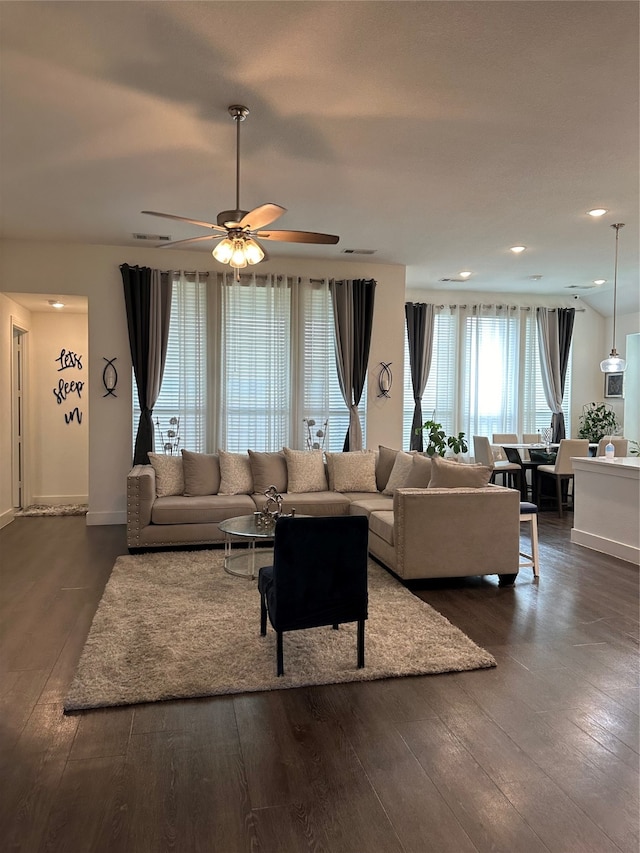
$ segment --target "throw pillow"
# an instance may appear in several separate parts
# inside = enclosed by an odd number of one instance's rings
[[[402,451],[398,451],[396,457],[395,461],[386,486],[382,493],[388,495],[393,495],[396,489],[404,487],[406,481],[410,473],[413,462],[414,454],[407,453]]]
[[[263,494],[271,485],[275,486],[278,493],[285,493],[287,489],[287,463],[283,452],[257,452],[248,450],[253,480],[253,488],[255,493]]]
[[[225,495],[249,494],[253,493],[253,481],[250,462],[248,455],[227,452],[219,450],[221,480],[218,494]]]
[[[326,454],[329,477],[329,489],[338,492],[377,492],[375,471],[376,453],[371,451],[358,451],[354,452],[332,453]]]
[[[156,497],[178,495],[184,494],[184,485],[183,462],[181,456],[173,456],[148,452],[148,458],[155,471],[156,487]]]
[[[420,454],[413,455],[412,465],[408,476],[404,484],[404,488],[427,488],[431,479],[432,465],[431,458]]]
[[[383,491],[387,484],[397,456],[398,450],[394,450],[381,445],[379,445],[379,450],[376,465],[376,482],[378,491]]]
[[[488,485],[492,474],[491,468],[480,464],[470,464],[451,461],[435,455],[431,460],[432,464],[431,478],[428,488],[457,488],[461,487],[474,488],[480,488]]]
[[[220,467],[218,455],[193,452],[183,449],[182,456],[184,475],[184,494],[188,496],[199,496],[217,494],[220,484]]]
[[[288,488],[288,493],[318,492],[328,490],[322,451],[299,451],[284,447],[284,452],[287,464]]]

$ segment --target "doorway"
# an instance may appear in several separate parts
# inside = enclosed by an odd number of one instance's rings
[[[25,451],[26,447],[25,436],[25,371],[26,331],[13,325],[12,332],[12,496],[12,503],[14,510],[23,509],[25,504]]]

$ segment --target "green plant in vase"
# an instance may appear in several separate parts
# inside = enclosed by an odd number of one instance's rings
[[[600,403],[592,402],[583,406],[583,413],[579,416],[580,426],[578,433],[578,438],[587,439],[592,443],[597,443],[605,436],[609,436],[614,435],[619,428],[619,424],[615,413],[611,407],[602,402]]]
[[[416,434],[423,433],[426,443],[425,454],[430,457],[437,455],[444,457],[449,448],[455,455],[468,452],[468,447],[464,432],[460,432],[456,435],[447,436],[441,424],[432,419],[425,422],[422,427],[416,428]]]

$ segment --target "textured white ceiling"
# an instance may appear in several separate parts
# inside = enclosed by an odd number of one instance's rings
[[[241,204],[246,210],[269,200],[289,209],[275,227],[340,234],[337,247],[268,243],[270,256],[343,258],[344,248],[377,250],[369,260],[406,265],[409,288],[455,288],[439,281],[469,268],[474,274],[463,290],[571,295],[575,292],[602,314],[611,315],[615,221],[627,223],[620,235],[619,313],[638,311],[639,125],[638,2],[549,2],[545,0],[448,2],[168,2],[3,2],[1,36],[1,223],[3,237],[133,246],[132,232],[168,234],[175,240],[207,233],[195,227],[141,215],[144,208],[209,220],[235,204],[235,126],[226,111],[230,103],[246,104],[252,112],[242,127]],[[597,290],[566,290],[568,285],[588,286],[598,277],[609,281]],[[585,214],[594,205],[611,209],[600,221]],[[507,249],[520,242],[529,248],[516,258]]]

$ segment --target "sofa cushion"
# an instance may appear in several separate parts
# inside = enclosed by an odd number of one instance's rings
[[[431,458],[417,453],[413,457],[412,465],[403,487],[406,488],[426,488],[429,484],[431,478],[432,468],[432,463]]]
[[[287,463],[288,493],[325,492],[328,488],[322,451],[299,451],[284,447],[284,452]]]
[[[381,492],[385,489],[395,462],[396,456],[399,451],[379,445],[379,448],[376,463],[376,479],[377,489]]]
[[[322,492],[294,493],[289,492],[282,495],[283,501],[282,509],[284,513],[289,514],[293,508],[298,515],[326,516],[349,515],[349,501],[347,497],[337,492],[324,491]],[[255,504],[255,509],[261,510],[266,500],[264,495],[254,493],[252,497]]]
[[[363,515],[370,516],[372,512],[393,509],[393,498],[379,493],[370,495],[358,493],[351,493],[347,495],[351,501],[349,508],[349,514],[354,515]]]
[[[412,467],[414,454],[407,453],[402,451],[398,451],[396,457],[392,470],[387,483],[383,490],[383,494],[392,496],[395,489],[403,487]]]
[[[213,495],[218,493],[220,482],[220,467],[218,455],[193,452],[183,449],[182,454],[184,477],[184,495],[191,496]]]
[[[341,492],[377,492],[375,471],[376,455],[373,451],[355,451],[357,452],[326,453],[330,490]]]
[[[287,463],[283,451],[271,452],[259,452],[248,450],[253,480],[253,492],[263,494],[272,484],[280,494],[287,491]]]
[[[253,486],[253,480],[249,456],[244,454],[232,453],[220,450],[219,453],[221,480],[218,493],[224,495],[250,494],[254,491]]]
[[[153,505],[151,516],[152,523],[162,525],[212,523],[219,522],[236,516],[247,515],[255,512],[255,506],[250,496],[246,495],[218,495],[212,496],[198,496],[194,497],[172,496],[157,498]]]
[[[369,527],[371,532],[378,536],[390,545],[394,545],[394,511],[376,511],[369,516]]]
[[[490,467],[479,464],[460,463],[447,460],[435,455],[432,459],[432,468],[431,477],[428,488],[479,488],[487,486],[491,478],[492,472]]]
[[[156,494],[159,497],[177,495],[182,495],[184,491],[184,478],[182,457],[153,453],[155,452],[148,452],[148,458],[155,472]]]

